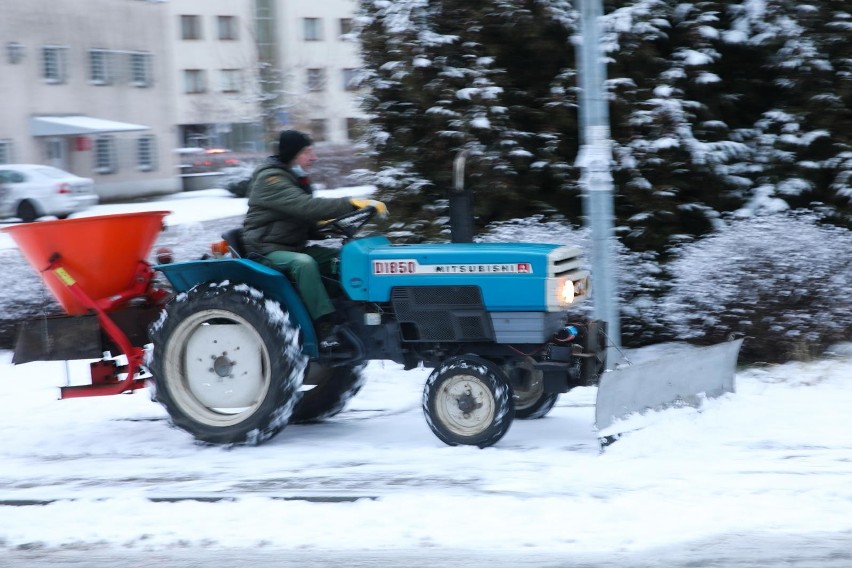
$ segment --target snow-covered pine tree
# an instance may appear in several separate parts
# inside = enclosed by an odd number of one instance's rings
[[[385,196],[394,200],[396,214],[408,217],[422,214],[424,206],[445,199],[451,186],[452,164],[458,150],[469,149],[468,179],[476,194],[475,205],[480,223],[534,211],[542,200],[568,201],[573,196],[562,190],[576,149],[576,108],[571,87],[573,54],[569,44],[571,13],[570,3],[560,0],[489,0],[485,2],[402,0],[392,2],[362,0],[361,37],[370,92],[365,104],[371,119],[367,137],[377,166],[373,179]]]
[[[538,201],[557,209],[574,222],[579,222],[582,211],[578,181],[579,173],[573,164],[579,147],[579,135],[575,47],[570,43],[578,30],[578,15],[571,1],[560,0],[494,0],[483,26],[483,43],[495,59],[497,66],[505,72],[498,77],[502,91],[501,100],[507,109],[512,143],[504,146],[503,151],[513,163],[517,175],[511,180],[518,211],[533,211],[539,208]],[[505,212],[496,211],[489,218],[506,218]]]
[[[749,182],[732,172],[729,165],[748,151],[746,146],[729,140],[729,126],[720,110],[729,93],[721,84],[718,28],[723,10],[718,2],[679,3],[668,0],[640,0],[623,3],[606,16],[611,39],[608,49],[613,59],[610,72],[610,85],[614,96],[612,117],[616,159],[615,178],[620,191],[617,202],[625,242],[633,249],[663,251],[672,244],[708,233],[722,212],[742,203],[737,197]]]
[[[850,15],[842,0],[813,0],[807,4],[786,0],[611,0],[606,3],[612,126],[614,140],[617,226],[628,248],[663,253],[671,246],[711,232],[720,218],[734,211],[781,210],[791,207],[820,207],[835,219],[849,219],[852,173]],[[424,208],[445,199],[450,184],[452,160],[459,149],[471,148],[470,181],[476,188],[479,223],[532,214],[543,202],[577,223],[581,214],[574,161],[578,144],[576,66],[569,38],[577,38],[578,14],[568,0],[484,0],[476,4],[457,0],[361,0],[364,24],[362,38],[370,92],[366,107],[372,116],[369,139],[377,165],[371,180],[397,203],[395,217],[422,218]]]
[[[750,92],[750,96],[763,95],[760,101],[750,105],[763,108],[753,124],[739,132],[738,136],[754,149],[750,168],[755,188],[743,214],[765,214],[789,208],[812,208],[820,211],[826,219],[852,228],[852,14],[847,3],[840,0],[817,0],[805,3],[788,0],[767,0],[763,2],[743,3],[738,7],[732,30],[727,36],[730,42],[739,41],[758,47],[765,53],[763,79],[766,83],[762,89]]]

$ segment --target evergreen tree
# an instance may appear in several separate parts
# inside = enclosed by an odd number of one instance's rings
[[[842,0],[814,0],[806,5],[792,0],[608,0],[605,19],[615,167],[617,225],[624,243],[634,250],[664,253],[672,246],[713,231],[727,215],[809,207],[822,209],[826,218],[852,226],[852,46],[852,17]],[[578,34],[578,14],[567,0],[484,0],[475,4],[459,0],[361,0],[363,19],[362,39],[370,93],[366,107],[372,117],[368,138],[377,167],[372,179],[395,204],[395,216],[415,218],[447,196],[451,181],[452,162],[459,149],[470,150],[469,180],[475,191],[480,225],[551,207],[574,223],[580,220],[578,173],[573,165],[578,147],[576,64],[569,40]]]
[[[668,245],[709,232],[721,213],[739,205],[749,182],[731,168],[737,159],[748,152],[746,145],[730,140],[730,128],[720,110],[729,94],[722,85],[719,49],[722,6],[715,2],[679,4],[664,0],[630,2],[612,11],[607,18],[613,37],[610,76],[614,98],[612,118],[616,160],[615,177],[619,191],[617,202],[625,242],[634,249],[664,251]]]
[[[362,0],[362,38],[369,90],[366,107],[372,118],[367,137],[374,152],[378,173],[373,179],[387,198],[394,199],[395,210],[405,215],[422,214],[423,206],[446,198],[451,183],[453,159],[461,149],[469,150],[468,179],[476,194],[476,207],[480,224],[505,217],[508,210],[520,215],[534,211],[540,201],[569,201],[572,196],[562,191],[576,147],[576,103],[565,95],[571,92],[572,74],[563,72],[572,67],[573,55],[568,42],[571,10],[566,2],[491,0],[476,5],[462,0],[446,0],[442,2]]]
[[[749,209],[759,212],[770,212],[784,208],[813,208],[821,211],[829,220],[852,227],[852,90],[852,17],[845,2],[837,0],[822,0],[805,4],[788,0],[767,0],[766,4],[739,7],[737,29],[747,32],[747,42],[764,50],[766,88],[750,93],[752,97],[761,93],[762,111],[751,126],[740,131],[738,136],[752,147],[751,172],[755,187]]]

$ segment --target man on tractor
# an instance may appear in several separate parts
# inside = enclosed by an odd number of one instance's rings
[[[367,207],[374,207],[380,215],[387,215],[387,208],[382,202],[370,199],[346,198],[320,198],[314,196],[308,173],[316,158],[311,139],[304,133],[292,129],[280,133],[277,155],[271,156],[254,170],[249,187],[248,211],[244,221],[244,242],[248,254],[260,257],[261,262],[286,274],[292,279],[314,323],[321,350],[330,351],[340,347],[340,342],[333,331],[336,321],[335,310],[323,281],[323,277],[334,279],[340,249],[316,245],[307,245],[309,240],[321,238],[318,231],[321,222]]]

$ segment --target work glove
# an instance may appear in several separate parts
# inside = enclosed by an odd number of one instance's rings
[[[362,209],[366,207],[374,207],[381,218],[388,216],[388,210],[386,206],[383,202],[377,200],[369,199],[351,198],[350,203],[357,209]]]

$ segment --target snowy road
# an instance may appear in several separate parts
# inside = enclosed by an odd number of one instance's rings
[[[444,446],[429,432],[418,405],[426,369],[406,371],[391,363],[368,366],[368,383],[346,412],[322,424],[289,427],[267,445],[229,449],[196,445],[185,433],[170,427],[163,410],[142,391],[119,397],[57,401],[55,388],[64,381],[62,363],[35,363],[11,368],[0,359],[0,440],[0,502],[50,502],[42,506],[0,506],[0,548],[10,553],[0,563],[18,560],[31,567],[46,550],[48,559],[103,557],[105,567],[114,559],[158,557],[178,554],[171,566],[196,566],[198,558],[248,558],[256,566],[272,560],[281,549],[320,566],[351,553],[356,566],[394,566],[399,557],[415,559],[411,566],[449,566],[463,554],[484,557],[494,566],[524,566],[516,559],[535,559],[535,566],[611,566],[614,559],[638,566],[690,566],[697,559],[725,558],[713,566],[777,566],[843,566],[852,550],[852,446],[848,433],[848,408],[852,408],[851,359],[845,358],[747,371],[738,375],[739,394],[708,402],[701,411],[686,408],[659,413],[644,430],[631,434],[600,454],[592,422],[594,388],[565,395],[548,418],[516,422],[502,442],[486,450]],[[678,562],[663,564],[654,559],[665,550]],[[71,366],[72,382],[87,370]]]
[[[96,548],[80,550],[16,550],[6,552],[0,564],[4,568],[148,568],[152,567],[185,568],[208,568],[212,566],[227,566],[231,568],[324,568],[335,566],[350,568],[456,568],[463,566],[498,568],[837,568],[848,568],[852,563],[852,536],[845,534],[791,535],[741,534],[719,535],[714,538],[635,552],[575,553],[533,551],[513,551],[489,552],[469,548],[453,550],[444,549],[367,551],[288,551],[255,549],[246,550],[184,548],[148,551],[123,549],[119,551]]]

